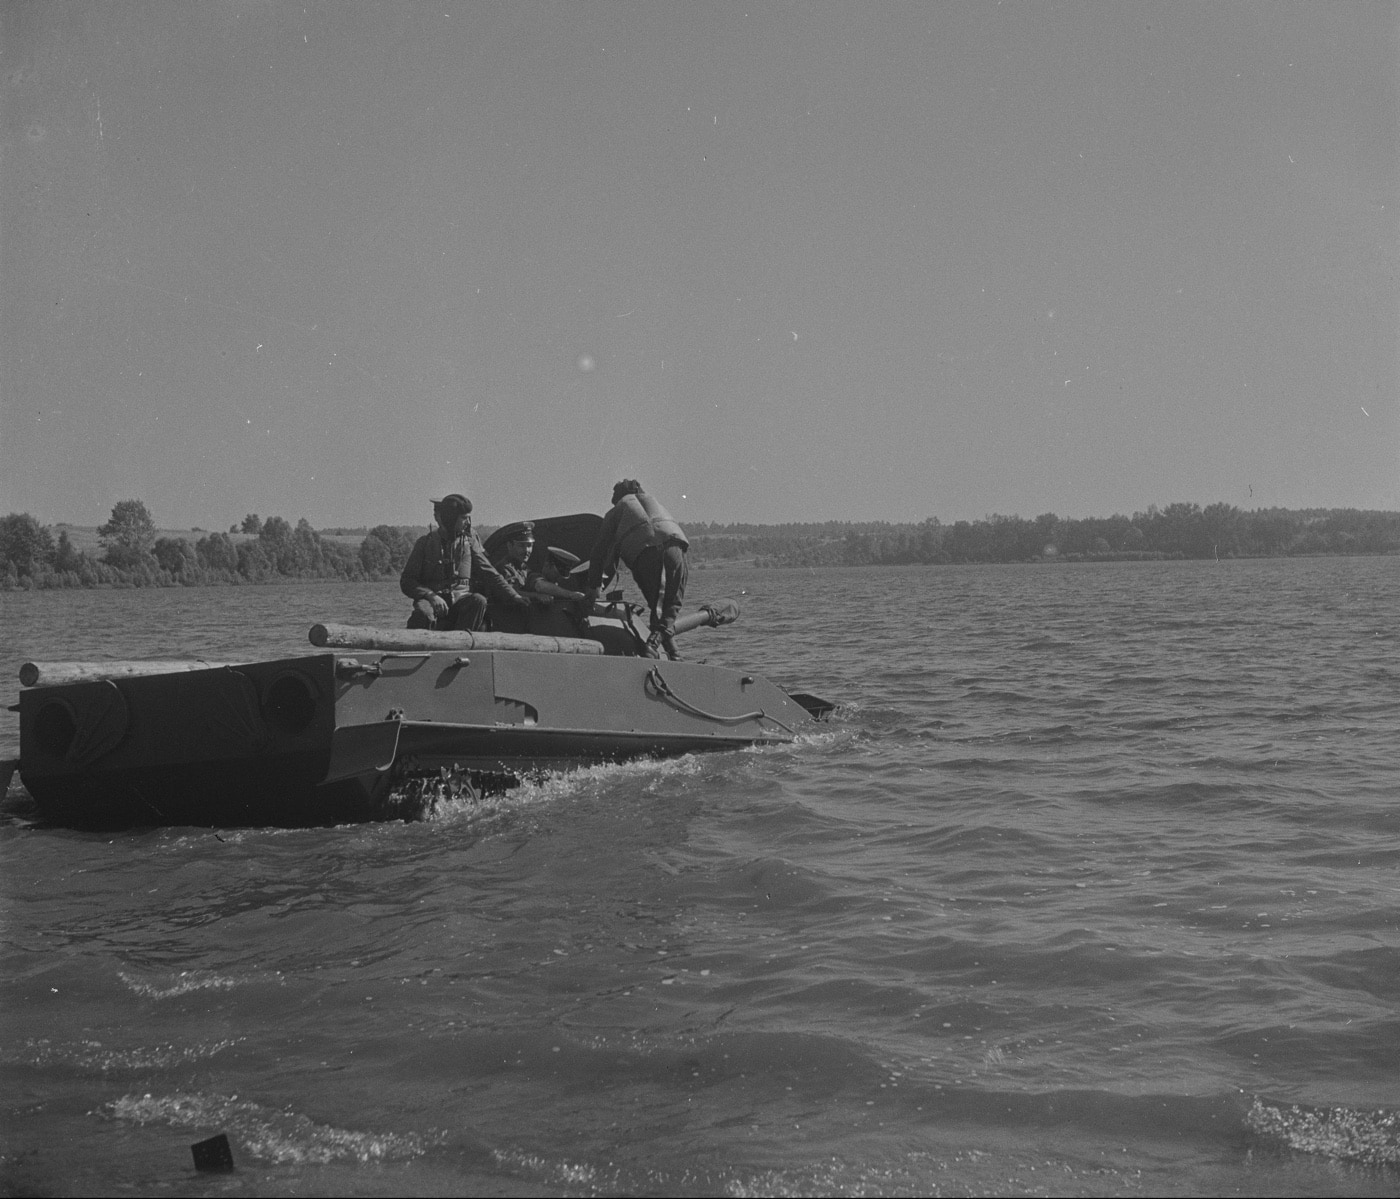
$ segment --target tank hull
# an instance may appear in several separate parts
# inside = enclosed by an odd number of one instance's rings
[[[589,765],[791,741],[812,718],[796,700],[758,676],[703,664],[624,657],[489,649],[464,652],[335,651],[255,663],[38,685],[22,690],[20,776],[44,819],[76,827],[152,825],[321,825],[418,816],[421,807],[406,782],[451,774],[491,785],[528,775]]]

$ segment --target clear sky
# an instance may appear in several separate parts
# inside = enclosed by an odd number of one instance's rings
[[[29,511],[44,522],[101,523],[117,499],[142,498],[162,527],[226,527],[250,511],[324,526],[428,522],[428,498],[464,490],[484,523],[606,506],[614,479],[636,476],[683,521],[970,520],[990,514],[1110,515],[1169,503],[1400,508],[1399,7],[1391,3],[515,3],[9,2],[0,29],[0,512]]]

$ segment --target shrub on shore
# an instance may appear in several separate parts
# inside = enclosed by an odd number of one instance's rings
[[[96,531],[104,551],[101,556],[75,547],[66,528],[60,528],[56,542],[52,530],[27,513],[0,517],[0,589],[36,589],[88,587],[202,586],[326,579],[358,580],[397,576],[413,545],[411,533],[392,526],[377,526],[357,547],[319,534],[304,517],[294,526],[277,515],[263,520],[251,515],[243,520],[244,539],[238,542],[228,533],[207,533],[194,542],[179,536],[157,536],[155,522],[141,500],[125,500],[114,506],[110,519]]]

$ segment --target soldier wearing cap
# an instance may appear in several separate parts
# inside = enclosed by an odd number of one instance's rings
[[[571,581],[571,576],[580,563],[578,556],[564,549],[557,547],[547,547],[542,570],[542,580],[547,583],[557,585],[560,589],[548,593],[574,600],[582,600],[586,598],[581,591],[569,590],[564,584]]]
[[[491,602],[490,613],[493,627],[501,631],[543,633],[554,635],[577,636],[579,631],[575,621],[549,619],[547,615],[564,609],[558,601],[583,602],[584,595],[560,585],[560,575],[556,555],[564,555],[576,565],[579,559],[565,551],[551,548],[540,571],[531,570],[529,564],[535,549],[534,522],[525,521],[504,530],[505,541],[491,559],[502,578],[535,605],[534,610],[523,612]]]
[[[577,556],[559,547],[548,547],[541,565],[541,573],[535,584],[536,589],[553,598],[549,608],[531,614],[531,631],[544,635],[572,637],[585,637],[588,632],[586,595],[573,587],[582,587],[582,582],[571,578],[571,574],[581,561]]]
[[[437,529],[418,538],[401,575],[400,590],[414,602],[407,627],[417,629],[456,630],[478,630],[484,627],[488,596],[473,592],[473,585],[485,590],[503,607],[523,611],[528,609],[528,601],[493,568],[471,526],[472,501],[456,492],[432,503]]]

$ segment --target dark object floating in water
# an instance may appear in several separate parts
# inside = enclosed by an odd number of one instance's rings
[[[500,792],[525,777],[599,763],[789,742],[833,705],[807,694],[791,695],[757,675],[691,661],[659,661],[647,656],[633,607],[614,602],[596,607],[587,638],[314,626],[309,636],[322,653],[254,663],[26,663],[22,670],[20,775],[43,820],[83,827],[150,825],[318,825],[422,816],[430,789],[410,783],[449,774],[464,778],[475,792]],[[679,619],[676,631],[730,623],[739,613],[728,601]]]
[[[234,1171],[234,1164],[230,1146],[226,1135],[221,1133],[191,1146],[195,1169],[200,1172],[225,1173]]]

